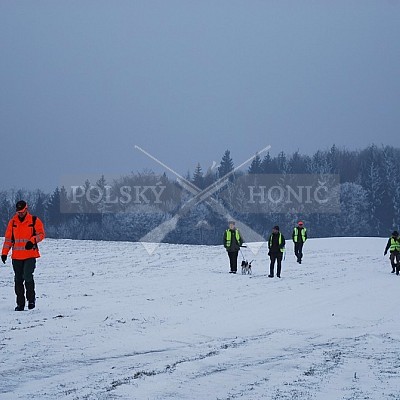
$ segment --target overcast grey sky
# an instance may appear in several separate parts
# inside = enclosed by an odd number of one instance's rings
[[[335,144],[349,148],[361,148],[372,143],[398,146],[400,139],[400,2],[396,0],[291,1],[279,0],[210,0],[28,1],[0,0],[0,99],[1,163],[3,168],[0,189],[15,187],[54,189],[66,174],[123,174],[148,168],[160,171],[156,164],[134,149],[135,144],[141,146],[183,174],[200,162],[204,170],[214,161],[220,161],[225,149],[230,149],[236,165],[269,143],[272,147],[271,153],[300,151],[306,154]]]

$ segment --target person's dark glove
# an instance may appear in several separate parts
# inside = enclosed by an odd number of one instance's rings
[[[268,256],[272,255],[271,254],[270,250],[269,252],[268,250]]]
[[[4,264],[5,264],[5,263],[7,259],[7,255],[1,255],[1,259]]]
[[[28,241],[25,246],[26,251],[27,250],[31,250],[34,246],[34,244],[30,241]]]

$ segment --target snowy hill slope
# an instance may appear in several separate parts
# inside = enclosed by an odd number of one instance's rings
[[[222,247],[189,246],[164,244],[150,257],[140,243],[77,241],[47,239],[41,246],[42,255],[35,274],[37,290],[37,309],[30,311],[14,312],[13,274],[10,266],[0,268],[0,399],[247,399],[377,399],[400,399],[400,318],[398,308],[400,277],[392,274],[388,259],[382,256],[387,239],[371,238],[310,239],[305,246],[304,264],[296,264],[290,244],[283,266],[282,278],[267,279],[268,262],[265,245],[255,258],[252,277],[228,274],[228,257]],[[252,258],[248,248],[245,254]]]

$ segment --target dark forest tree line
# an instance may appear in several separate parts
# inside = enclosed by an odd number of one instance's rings
[[[280,153],[276,156],[266,155],[256,155],[246,172],[235,172],[230,178],[231,183],[245,174],[279,174],[283,176],[291,174],[337,174],[340,178],[340,213],[332,214],[285,212],[278,211],[259,214],[249,213],[239,207],[232,209],[216,192],[216,197],[234,217],[265,237],[273,225],[279,224],[284,232],[289,233],[298,219],[304,220],[312,237],[347,236],[388,236],[393,229],[398,229],[400,221],[400,149],[388,146],[383,148],[372,145],[362,150],[350,150],[333,147],[327,150],[321,150],[311,155],[303,155],[298,152],[292,154]],[[28,202],[31,213],[44,220],[48,237],[58,238],[137,241],[161,223],[170,220],[193,195],[179,186],[173,178],[148,171],[121,177],[117,182],[107,182],[103,176],[93,183],[87,181],[81,184],[86,188],[93,186],[103,189],[108,186],[115,191],[123,185],[133,187],[151,184],[168,187],[170,200],[158,208],[148,203],[134,208],[128,203],[116,211],[103,201],[93,203],[82,197],[78,210],[69,211],[66,207],[70,202],[70,193],[65,187],[57,188],[50,194],[42,191],[12,190],[4,188],[0,192],[0,228],[3,233],[7,223],[14,214],[16,201],[24,199]],[[222,231],[226,228],[226,218],[208,203],[204,201],[191,208],[179,218],[175,229],[165,235],[164,241],[173,243],[220,244]],[[235,169],[234,163],[228,149],[224,154],[219,165],[204,172],[200,164],[186,177],[200,191]],[[146,193],[142,190],[138,195],[146,200]]]

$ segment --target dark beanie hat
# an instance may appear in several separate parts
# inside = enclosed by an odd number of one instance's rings
[[[399,235],[398,231],[393,231],[392,234],[392,236],[396,236],[395,237],[399,236]]]
[[[279,231],[280,230],[278,225],[277,225],[272,228]]]
[[[21,200],[16,203],[16,211],[20,211],[24,209],[27,205],[27,203],[25,201]]]

